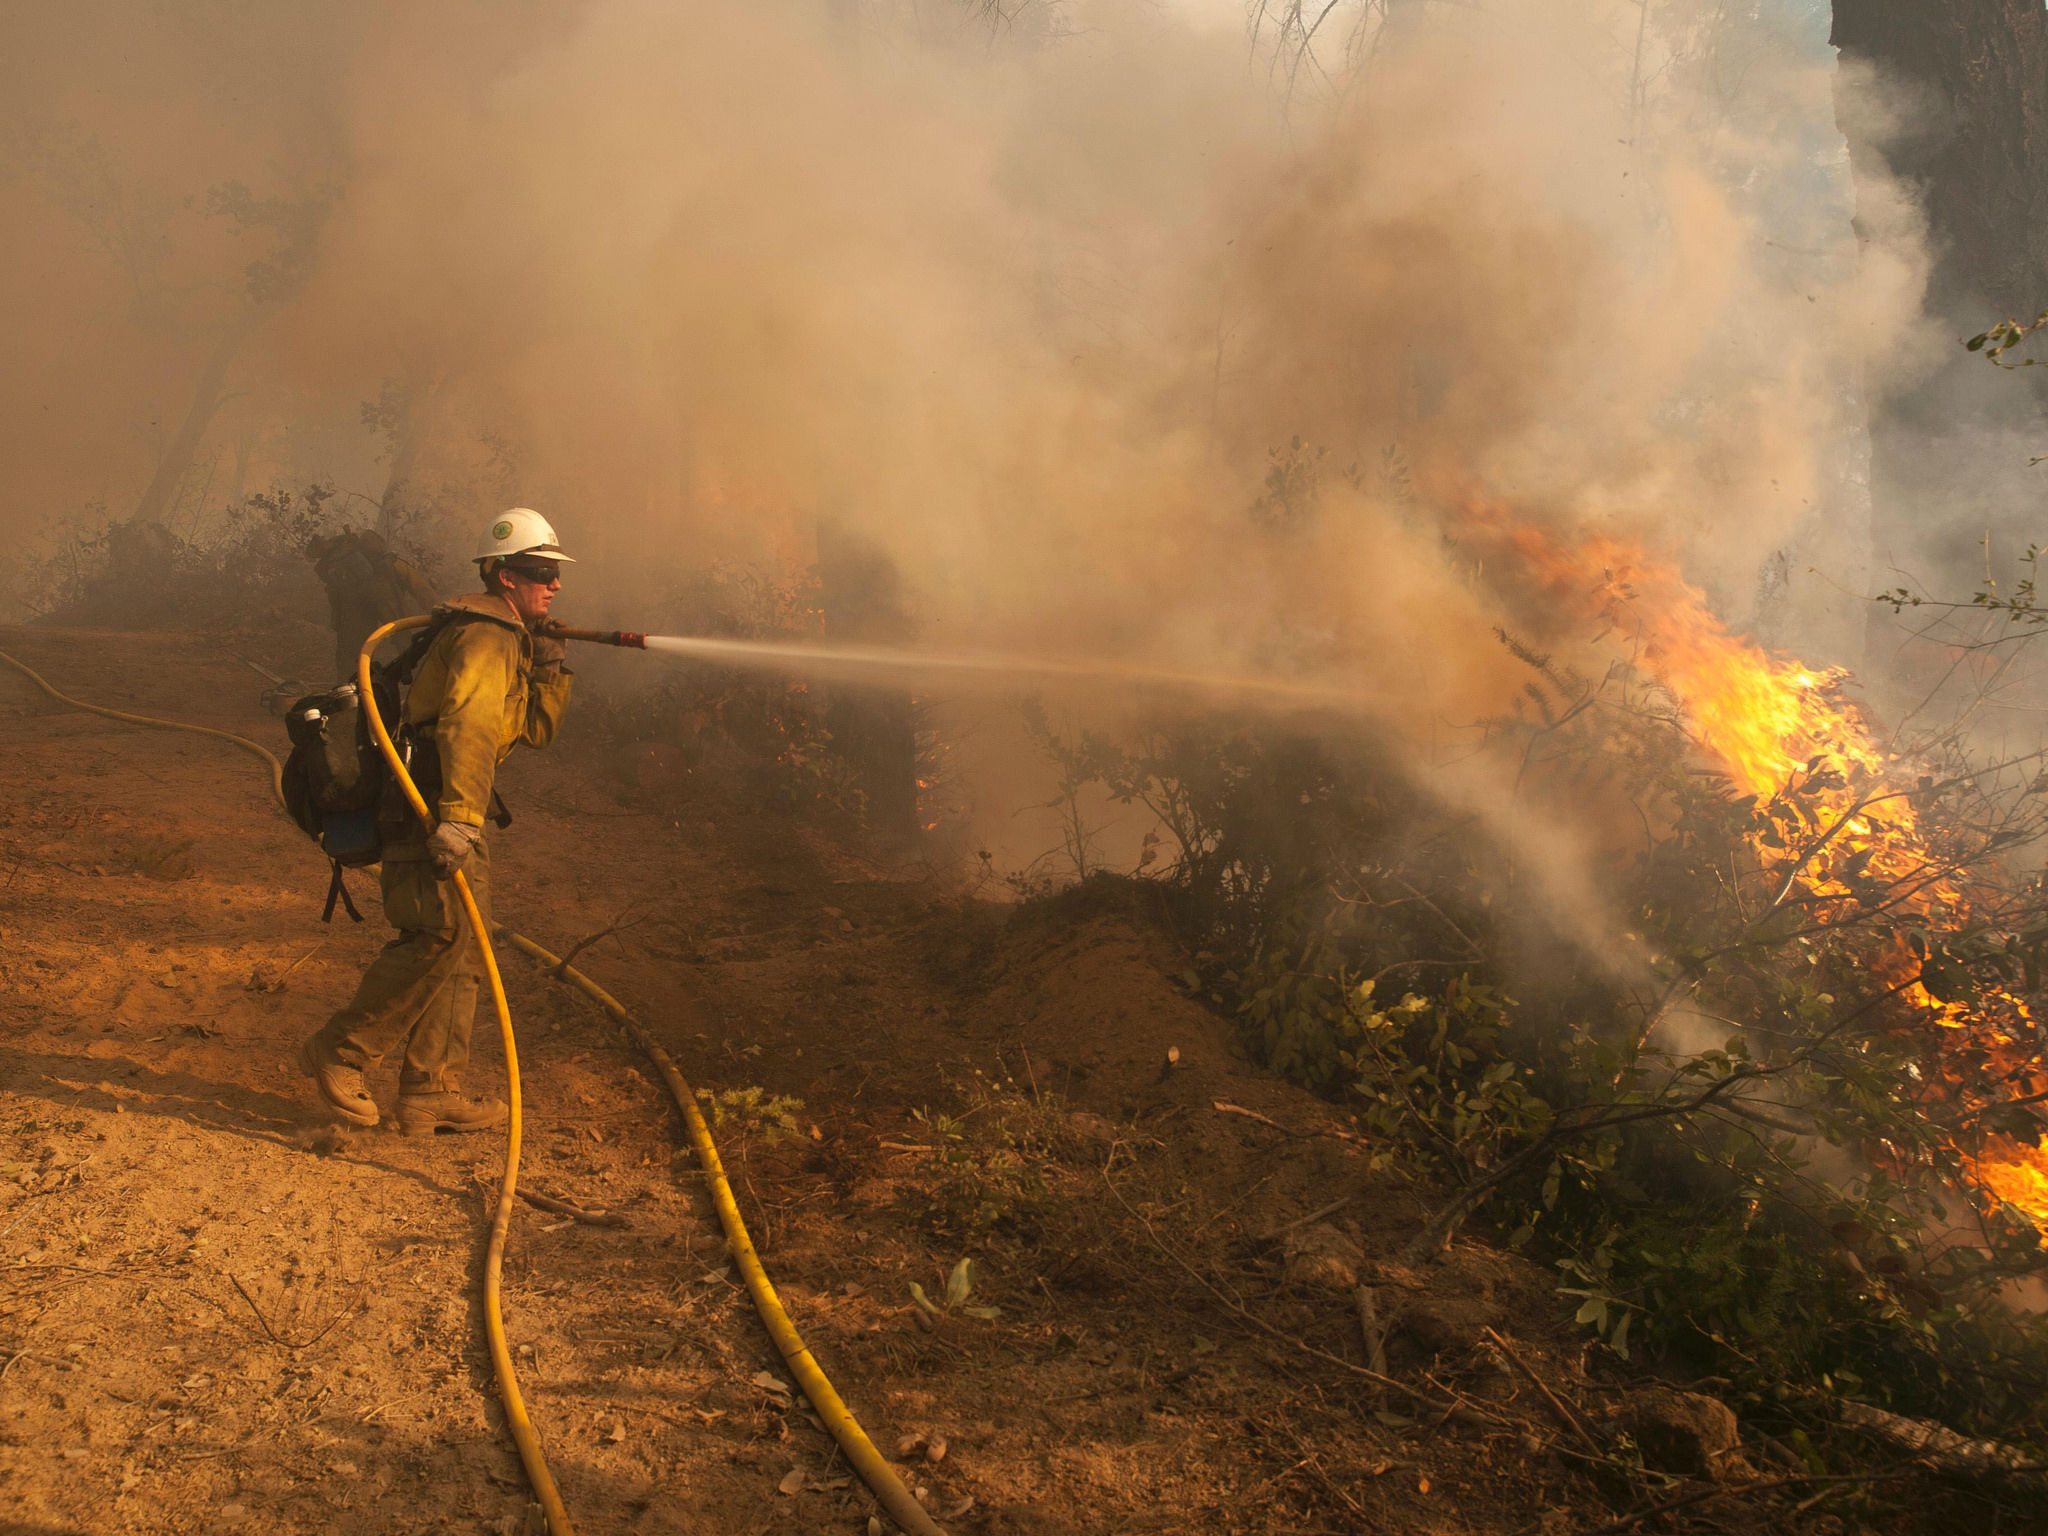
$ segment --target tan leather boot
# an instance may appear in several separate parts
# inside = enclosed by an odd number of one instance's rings
[[[302,1043],[298,1058],[300,1069],[313,1079],[319,1096],[328,1110],[348,1123],[361,1127],[374,1127],[380,1121],[376,1102],[367,1091],[360,1069],[337,1060],[321,1048],[320,1034],[316,1032]]]
[[[470,1098],[453,1091],[401,1093],[398,1100],[397,1119],[400,1129],[407,1135],[431,1134],[444,1130],[458,1133],[485,1130],[503,1123],[508,1113],[506,1104],[496,1099]]]

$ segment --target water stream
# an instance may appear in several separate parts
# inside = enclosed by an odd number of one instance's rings
[[[880,646],[844,645],[651,635],[644,637],[647,650],[759,670],[796,671],[837,680],[933,688],[1057,681],[1131,685],[1227,697],[1251,702],[1362,713],[1369,710],[1369,696],[1362,690],[1256,674],[1177,669],[1132,663],[1068,657],[966,652],[926,652]]]

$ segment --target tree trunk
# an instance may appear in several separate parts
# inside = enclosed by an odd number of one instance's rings
[[[131,526],[162,523],[195,459],[200,446],[223,399],[227,375],[237,355],[264,317],[264,306],[252,305],[236,318],[220,336],[200,375],[184,420],[166,448],[153,477],[128,521]]]
[[[2009,582],[2017,558],[2037,535],[2038,479],[2027,460],[2042,451],[2043,370],[2001,373],[1965,351],[1960,342],[2007,315],[2030,319],[2048,300],[2048,19],[2040,0],[1834,0],[1832,40],[1842,53],[1836,103],[1858,189],[1859,231],[1868,239],[1894,238],[1899,230],[1882,226],[1901,188],[1923,208],[1932,263],[1923,313],[1950,342],[1945,354],[1871,399],[1872,586],[1965,596],[1989,577]],[[1871,605],[1866,654],[1889,665],[1890,705],[1916,705],[1923,695],[1970,684],[1950,681],[1951,656],[1918,640],[1894,615]]]
[[[391,438],[391,461],[385,487],[380,498],[376,530],[387,543],[393,542],[403,518],[419,456],[430,429],[431,412],[441,382],[415,374],[406,384],[402,417],[397,422]]]
[[[1832,39],[1846,60],[1872,65],[1893,99],[1884,118],[1858,113],[1845,122],[1853,160],[1867,173],[1879,167],[1921,191],[1938,259],[1929,293],[1938,311],[1958,299],[2029,317],[2048,300],[2048,14],[2037,0],[1834,0]]]

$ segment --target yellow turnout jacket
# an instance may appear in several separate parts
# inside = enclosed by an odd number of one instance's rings
[[[546,747],[557,731],[570,699],[572,676],[565,667],[545,680],[533,675],[531,634],[507,600],[492,593],[469,593],[437,607],[437,619],[453,610],[464,616],[444,626],[416,668],[403,709],[404,720],[436,744],[443,783],[434,809],[438,819],[482,826],[489,810],[496,770],[517,744]]]

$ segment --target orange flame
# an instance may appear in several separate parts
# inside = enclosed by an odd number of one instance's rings
[[[1995,1137],[1975,1162],[1973,1171],[1979,1183],[1986,1191],[2037,1220],[2048,1210],[2048,1147],[2032,1146],[2004,1137]]]
[[[1816,671],[1732,633],[1677,570],[1618,540],[1596,534],[1567,549],[1533,528],[1481,510],[1474,521],[1513,550],[1519,566],[1544,583],[1553,606],[1599,618],[1633,644],[1635,664],[1671,694],[1701,752],[1715,760],[1741,792],[1769,801],[1799,783],[1821,844],[1787,872],[1819,903],[1856,898],[1859,885],[1909,891],[1907,910],[1953,912],[1968,899],[1921,832],[1907,786],[1899,782],[1899,758],[1881,745],[1856,707],[1843,697],[1844,672]],[[2048,1226],[2048,1140],[2038,1147],[1995,1136],[1975,1158],[1962,1154],[1982,1190]],[[1932,1027],[1972,1031],[1976,1043],[2011,1047],[2016,1023],[2032,1021],[2024,999],[1995,988],[1978,1004],[1942,1003],[1916,983],[1902,996]],[[1901,950],[1900,975],[1917,974],[1917,958]]]

